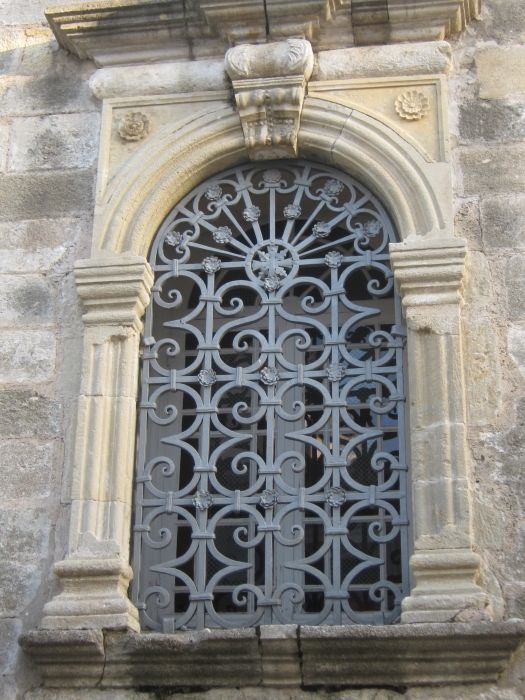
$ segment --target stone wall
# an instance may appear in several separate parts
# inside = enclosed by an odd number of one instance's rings
[[[168,698],[169,694],[123,691],[29,691],[40,682],[15,641],[21,632],[38,626],[43,605],[55,589],[51,563],[64,557],[75,398],[79,391],[80,313],[72,278],[73,261],[89,256],[101,104],[91,94],[87,81],[95,68],[60,51],[42,16],[45,0],[0,0],[0,463],[0,666],[2,698],[66,699],[117,700]],[[469,240],[469,283],[465,293],[466,367],[469,388],[468,405],[469,444],[473,458],[473,512],[476,541],[490,575],[485,582],[501,617],[525,617],[524,433],[525,415],[525,230],[525,8],[521,0],[484,0],[481,22],[472,23],[461,36],[452,41],[454,61],[449,90],[458,234]],[[395,690],[377,689],[315,694],[271,690],[274,700],[317,696],[342,700],[442,699],[517,700],[525,690],[525,665],[518,658],[497,687]],[[194,700],[255,700],[269,695],[254,689],[191,694]]]

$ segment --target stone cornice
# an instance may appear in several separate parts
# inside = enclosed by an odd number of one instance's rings
[[[494,682],[525,637],[525,622],[508,622],[501,623],[455,623],[382,626],[355,625],[344,627],[299,627],[291,625],[255,629],[209,630],[171,634],[134,634],[108,631],[82,630],[37,630],[20,637],[20,644],[40,668],[46,686],[121,688],[143,686],[175,689],[260,686],[300,688],[383,686],[412,686]]]
[[[354,45],[388,44],[397,42],[439,40],[462,30],[478,14],[481,0],[388,0],[272,0],[185,0],[91,0],[77,4],[49,7],[46,12],[47,19],[61,46],[81,58],[90,58],[100,65],[112,65],[158,61],[221,57],[228,47],[243,43],[260,43],[292,37],[308,38],[315,50],[342,48]]]

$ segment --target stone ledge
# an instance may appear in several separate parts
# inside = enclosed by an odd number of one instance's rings
[[[518,620],[499,623],[476,622],[385,626],[265,626],[256,629],[210,630],[172,634],[115,632],[36,630],[22,636],[18,642],[41,671],[46,687],[91,687],[110,688],[157,687],[176,689],[194,689],[243,686],[304,687],[412,686],[495,682],[506,666],[511,656],[525,639],[525,621]]]
[[[173,60],[186,60],[192,57],[202,59],[222,56],[227,48],[242,43],[262,43],[292,37],[302,37],[312,42],[315,49],[342,48],[350,44],[371,45],[444,39],[462,30],[479,12],[481,0],[443,0],[431,3],[426,0],[343,0],[329,3],[325,0],[271,0],[245,0],[241,3],[222,0],[194,0],[190,3],[180,0],[89,0],[84,2],[49,7],[45,14],[60,45],[81,58],[92,58],[98,66]]]

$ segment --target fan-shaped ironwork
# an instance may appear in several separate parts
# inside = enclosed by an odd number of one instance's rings
[[[395,240],[392,224],[379,201],[354,179],[325,167],[296,161],[235,168],[200,185],[171,212],[156,236],[150,258],[156,280],[144,327],[136,487],[133,596],[146,628],[168,631],[180,628],[251,626],[271,623],[334,624],[395,622],[407,584],[407,524],[403,370],[404,330],[389,263],[388,242]]]

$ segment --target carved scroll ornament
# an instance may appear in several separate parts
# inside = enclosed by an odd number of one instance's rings
[[[313,52],[309,42],[302,39],[288,39],[288,41],[255,46],[244,45],[232,48],[226,54],[226,69],[232,82],[247,149],[252,160],[283,158],[297,156],[297,137],[307,81],[311,74],[313,66]]]

